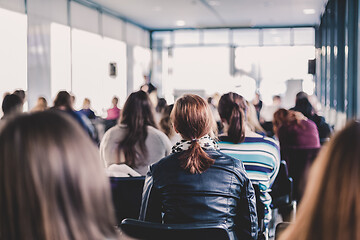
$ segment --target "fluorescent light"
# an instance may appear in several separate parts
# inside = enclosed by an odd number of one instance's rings
[[[175,24],[178,26],[185,26],[186,24],[184,20],[177,20]]]
[[[315,14],[316,12],[316,10],[314,9],[303,9],[303,13],[307,15]]]

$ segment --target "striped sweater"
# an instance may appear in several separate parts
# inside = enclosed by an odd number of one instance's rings
[[[280,164],[280,153],[278,143],[271,138],[261,137],[259,134],[259,137],[246,137],[244,142],[239,144],[235,144],[229,141],[228,137],[224,136],[220,137],[220,151],[226,154],[242,161],[245,167],[245,169],[249,177],[254,184],[258,184],[260,189],[261,194],[260,198],[265,206],[265,224],[267,225],[271,218],[271,209],[270,207],[272,199],[269,193],[272,185],[277,175]]]

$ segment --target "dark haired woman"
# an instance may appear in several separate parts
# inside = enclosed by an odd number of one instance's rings
[[[245,100],[242,96],[232,92],[222,95],[218,107],[219,114],[224,126],[224,134],[219,137],[221,151],[229,155],[242,161],[245,167],[247,173],[253,184],[259,185],[261,194],[260,198],[265,206],[265,217],[264,222],[266,228],[271,218],[271,209],[270,207],[272,199],[269,193],[271,187],[278,173],[280,162],[280,154],[278,144],[272,139],[263,136],[251,131],[249,127],[246,126],[245,114],[247,109]]]
[[[65,114],[49,111],[20,116],[7,123],[0,136],[0,239],[23,240],[81,240],[116,239],[114,209],[113,211],[109,180],[105,175],[98,156],[98,150],[74,120]]]
[[[234,239],[257,239],[257,231],[256,203],[254,190],[241,162],[220,152],[216,144],[210,137],[214,125],[214,121],[209,107],[205,100],[196,95],[185,95],[176,101],[171,117],[176,131],[182,136],[183,140],[173,146],[173,153],[159,162],[151,166],[146,179],[144,188],[140,219],[144,220],[168,223],[204,223],[213,222],[224,223],[229,229]]]
[[[115,172],[119,171],[120,175],[122,170],[123,172],[124,164],[133,169],[141,175],[145,175],[148,170],[149,165],[153,164],[169,154],[171,150],[171,142],[165,134],[156,128],[156,126],[153,115],[153,107],[149,99],[148,94],[143,91],[138,91],[131,94],[126,101],[122,112],[119,124],[113,127],[105,133],[100,145],[100,155],[106,166],[112,169],[108,169]]]

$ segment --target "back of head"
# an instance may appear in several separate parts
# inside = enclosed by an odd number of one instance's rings
[[[166,106],[164,110],[159,124],[161,129],[169,138],[172,136],[173,130],[172,124],[170,116],[172,110],[174,106],[173,104]]]
[[[16,90],[15,90],[13,94],[16,95],[20,98],[23,103],[25,102],[26,95],[24,90],[20,89]]]
[[[83,108],[85,109],[89,109],[90,107],[90,103],[91,105],[90,99],[86,98],[85,98],[83,102]]]
[[[120,123],[126,125],[128,129],[127,133],[123,141],[119,143],[119,151],[123,151],[125,155],[126,164],[133,167],[136,159],[141,155],[144,156],[147,154],[147,150],[145,146],[145,140],[147,136],[147,127],[149,126],[156,127],[153,114],[153,107],[148,96],[148,94],[141,90],[136,92],[131,93],[125,103],[122,111],[122,115],[120,119]],[[138,154],[135,150],[135,144],[138,143],[142,152]]]
[[[67,110],[71,110],[72,108],[72,104],[71,95],[66,91],[59,91],[54,101],[54,107],[57,108],[63,107]]]
[[[39,97],[37,103],[38,105],[43,107],[46,108],[47,108],[47,101],[45,97]]]
[[[295,223],[281,235],[281,239],[285,240],[289,239],[300,240],[317,239],[315,240],[331,239],[335,240],[350,239],[360,239],[360,190],[357,186],[360,181],[360,122],[351,121],[344,129],[334,136],[328,144],[322,149],[311,170],[309,181],[313,184],[308,184]]]
[[[198,96],[188,94],[190,95],[185,95],[177,100],[172,111],[171,116],[175,128],[185,140],[190,140],[191,142],[189,149],[183,152],[180,158],[181,162],[181,166],[185,169],[190,171],[190,173],[202,173],[211,166],[214,162],[201,147],[198,141],[201,137],[211,133],[214,125],[214,120],[210,109],[205,100]]]
[[[23,103],[20,97],[14,94],[9,94],[11,95],[6,95],[3,100],[2,107],[2,108],[4,115],[8,115],[13,114],[20,112],[22,112],[22,105]]]
[[[296,94],[296,98],[295,101],[305,98],[308,98],[308,94],[302,91],[301,91]]]
[[[307,97],[305,98],[300,98],[296,100],[296,104],[294,110],[300,112],[306,116],[306,117],[310,118],[314,113],[313,107],[312,106],[310,102]]]
[[[0,135],[0,239],[25,239],[29,240],[42,239],[104,239],[115,235],[113,227],[114,219],[108,179],[103,172],[96,148],[79,126],[71,119],[58,113],[50,111],[47,111],[21,116],[8,123]]]
[[[167,105],[167,101],[163,98],[162,98],[158,99],[158,100],[156,108],[156,112],[161,113],[166,107]]]
[[[281,126],[295,124],[300,126],[302,120],[306,120],[306,119],[302,113],[296,111],[288,110],[281,108],[274,113],[273,124],[274,133],[277,134]]]
[[[219,115],[224,122],[224,119],[229,126],[227,133],[228,136],[233,143],[239,143],[244,141],[245,137],[245,118],[246,104],[244,98],[236,93],[232,92],[223,95],[220,99],[218,106]]]

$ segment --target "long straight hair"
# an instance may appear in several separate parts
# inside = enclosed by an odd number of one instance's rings
[[[147,150],[145,144],[145,142],[148,132],[146,127],[151,126],[157,128],[154,120],[153,111],[153,107],[147,93],[141,90],[136,92],[131,93],[125,103],[122,111],[122,115],[120,119],[120,123],[126,125],[127,129],[126,135],[123,140],[119,143],[118,148],[118,155],[120,159],[121,151],[125,157],[125,162],[129,167],[134,167],[136,160],[147,156]],[[140,148],[140,152],[136,151],[135,145],[138,144]]]
[[[226,120],[229,126],[228,131],[227,129],[227,134],[231,142],[236,143],[240,143],[244,141],[245,137],[245,118],[246,104],[244,98],[239,94],[232,92],[228,92],[230,93],[225,94],[221,97],[219,102],[218,107],[219,114],[221,119]]]
[[[299,209],[297,218],[293,224],[280,236],[280,240],[341,240],[345,239],[360,240],[360,190],[358,186],[360,181],[360,123],[352,121],[341,131],[333,137],[327,145],[323,147],[310,172],[310,176],[304,196]]]
[[[114,229],[115,221],[109,183],[99,159],[97,149],[78,124],[64,114],[50,111],[47,111],[21,116],[7,123],[0,135],[0,239],[35,240],[65,240],[100,239],[115,238],[116,234]]]
[[[215,162],[201,147],[197,140],[207,134],[211,134],[214,124],[214,120],[210,109],[206,101],[197,95],[188,94],[190,95],[185,95],[177,100],[171,113],[171,118],[174,124],[174,128],[178,131],[183,138],[187,140],[191,140],[192,142],[188,150],[184,151],[180,157],[181,165],[182,168],[188,170],[191,174],[201,173],[208,169]]]

